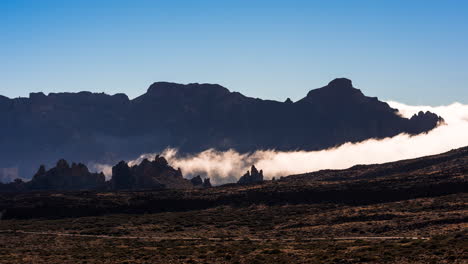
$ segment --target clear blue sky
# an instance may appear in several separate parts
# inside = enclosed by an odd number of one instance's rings
[[[245,1],[196,0],[190,1],[122,1],[118,0],[98,1],[2,0],[0,6],[0,94],[10,97],[27,96],[29,92],[90,91],[111,93],[126,92],[131,98],[142,94],[152,82],[159,81],[217,83],[249,96],[279,100],[303,98],[309,89],[323,86],[335,77],[349,77],[365,94],[412,104],[444,104],[456,101],[468,104],[468,0],[382,0],[354,1],[350,0],[296,1],[253,0]]]

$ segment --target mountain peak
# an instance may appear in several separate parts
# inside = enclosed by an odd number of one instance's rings
[[[349,100],[351,97],[356,98],[363,98],[364,96],[360,90],[353,87],[352,80],[345,78],[336,78],[328,83],[326,86],[316,89],[309,91],[306,97],[300,101],[317,101],[318,103],[326,98],[330,99],[331,98],[335,99],[340,98],[344,100]]]
[[[326,87],[331,88],[354,88],[351,80],[346,78],[337,78],[331,81],[330,81]]]
[[[149,93],[153,93],[161,89],[170,89],[174,88],[183,87],[183,84],[174,83],[170,82],[154,82],[154,83],[150,85],[147,92]]]
[[[175,94],[187,93],[189,94],[193,93],[197,94],[201,93],[202,94],[226,94],[230,93],[228,89],[222,86],[217,84],[199,83],[195,83],[183,84],[168,82],[154,82],[148,89],[148,94],[156,94],[160,95]]]

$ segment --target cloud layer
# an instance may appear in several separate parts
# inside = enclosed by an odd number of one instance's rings
[[[205,177],[210,177],[213,184],[217,185],[236,181],[254,163],[258,169],[263,169],[266,178],[270,178],[315,171],[323,169],[343,169],[358,164],[367,164],[380,163],[412,158],[440,153],[468,145],[468,105],[457,103],[445,106],[432,107],[428,106],[412,106],[390,101],[388,102],[391,107],[399,109],[400,114],[405,117],[409,117],[420,111],[431,111],[443,117],[446,123],[425,134],[414,136],[403,134],[390,138],[379,140],[372,139],[357,143],[347,143],[335,148],[318,151],[292,151],[288,152],[271,150],[260,150],[250,153],[239,153],[233,150],[223,152],[210,149],[194,155],[180,155],[176,149],[166,149],[162,154],[173,167],[180,167],[185,176],[189,178],[198,175]],[[154,158],[155,154],[144,154],[135,160],[128,162],[132,165],[137,164],[145,158]],[[95,165],[96,170],[103,171],[106,175],[110,175],[110,167],[106,165]]]

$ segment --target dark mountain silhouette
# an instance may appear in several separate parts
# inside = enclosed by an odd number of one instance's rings
[[[40,167],[31,180],[32,181],[24,182],[19,179],[10,184],[2,185],[0,189],[8,191],[13,191],[56,190],[85,190],[106,189],[105,175],[101,173],[91,173],[85,165],[80,163],[78,164],[74,163],[70,166],[66,161],[62,159],[57,162],[56,166],[48,170],[42,164]]]
[[[185,153],[196,152],[211,148],[222,150],[232,148],[242,152],[263,149],[294,150],[315,150],[331,147],[347,142],[356,142],[371,138],[382,138],[396,135],[403,132],[415,134],[427,131],[435,127],[442,118],[432,113],[421,113],[409,119],[403,118],[397,114],[397,110],[376,98],[364,96],[361,91],[353,87],[350,80],[342,78],[334,80],[324,87],[310,91],[306,97],[296,102],[289,100],[282,102],[251,98],[214,84],[190,84],[186,85],[164,82],[158,82],[151,85],[145,94],[132,100],[123,94],[110,95],[86,92],[74,93],[32,93],[29,98],[10,99],[0,96],[0,147],[0,168],[19,168],[19,176],[30,178],[39,164],[51,165],[56,159],[79,160],[85,162],[116,163],[120,160],[129,159],[146,152],[159,152],[169,146],[178,148]]]
[[[158,155],[152,162],[145,158],[139,165],[130,166],[124,161],[120,162],[112,168],[112,177],[110,181],[105,182],[105,177],[103,173],[90,173],[86,165],[73,163],[71,166],[66,161],[62,159],[57,162],[56,166],[48,170],[42,164],[31,180],[26,182],[21,179],[16,179],[12,182],[6,184],[0,183],[0,191],[13,192],[44,191],[52,190],[56,191],[103,190],[132,190],[179,189],[206,188],[211,187],[210,178],[201,179],[200,175],[190,180],[184,178],[180,169],[175,169],[169,165],[166,159]]]

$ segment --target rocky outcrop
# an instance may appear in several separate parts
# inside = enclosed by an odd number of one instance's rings
[[[247,185],[252,184],[259,183],[263,182],[263,172],[262,170],[258,171],[254,165],[252,165],[251,170],[246,172],[238,181],[237,183],[241,185]]]
[[[199,175],[195,177],[190,180],[193,185],[193,186],[198,187],[203,185],[203,180],[200,175]]]
[[[210,178],[206,178],[203,180],[200,175],[198,175],[190,180],[194,187],[197,187],[208,188],[212,187],[210,180]]]
[[[157,189],[176,189],[207,188],[211,187],[210,178],[202,179],[199,175],[190,180],[184,178],[180,169],[175,169],[169,165],[166,159],[158,155],[152,161],[145,159],[139,164],[130,167],[125,161],[121,161],[112,168],[112,179],[106,183],[104,173],[91,173],[85,165],[73,163],[71,166],[63,159],[59,161],[54,168],[47,170],[42,164],[30,182],[25,182],[20,179],[16,179],[12,182],[4,184],[0,182],[0,191],[23,191],[46,190],[130,190]]]
[[[128,165],[125,161],[121,161],[116,165],[112,168],[112,178],[110,182],[111,184],[112,189],[130,189],[134,187],[135,183],[135,178],[132,173],[129,166]]]
[[[209,188],[212,187],[210,180],[210,178],[205,178],[203,182],[203,185],[201,185],[205,188]]]
[[[26,183],[26,189],[31,190],[88,190],[105,188],[105,176],[101,173],[91,173],[85,165],[80,163],[79,164],[73,163],[70,167],[67,161],[63,160],[58,161],[57,165],[49,170],[46,170],[45,166],[41,165],[37,173],[33,176],[32,180]]]
[[[417,113],[419,114],[414,114],[410,119],[411,123],[410,128],[410,133],[416,134],[425,132],[429,131],[434,123],[436,124],[443,123],[444,119],[441,117],[435,114],[428,111],[426,112],[421,111]]]
[[[169,165],[166,159],[158,155],[152,162],[145,158],[140,164],[130,167],[123,161],[113,167],[113,173],[111,181],[111,186],[115,189],[161,189],[165,188],[170,189],[184,189],[191,188],[195,185],[191,181],[184,178],[180,169],[175,169]]]

